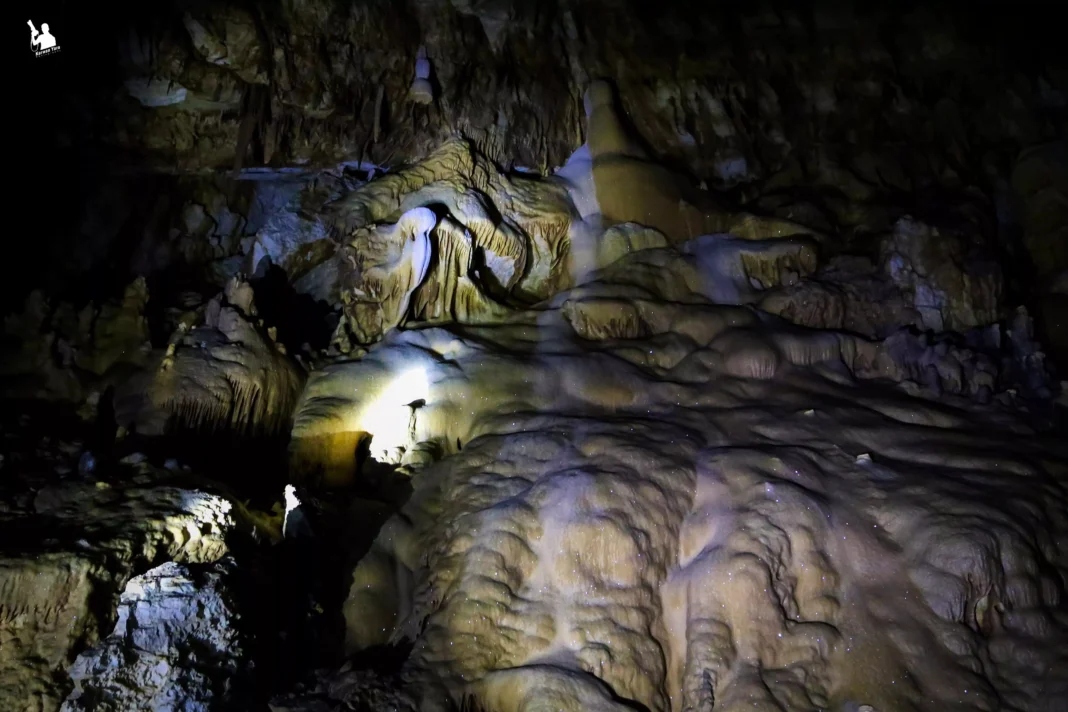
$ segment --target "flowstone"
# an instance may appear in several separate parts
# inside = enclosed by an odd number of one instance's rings
[[[505,175],[464,140],[454,139],[415,166],[386,175],[358,189],[329,206],[337,234],[346,244],[340,264],[345,320],[338,329],[347,330],[357,344],[377,342],[389,329],[409,321],[476,323],[500,318],[512,303],[529,303],[551,296],[569,283],[568,238],[574,211],[562,186],[533,178]]]
[[[651,710],[833,710],[862,698],[875,709],[993,709],[1004,699],[1018,710],[1047,711],[1068,692],[1068,662],[1058,652],[1068,640],[1068,623],[1059,612],[1068,575],[1068,494],[1063,445],[1039,438],[1010,407],[969,397],[999,387],[980,362],[936,345],[898,339],[872,341],[846,333],[805,329],[737,303],[747,279],[717,271],[700,241],[630,253],[575,288],[495,325],[394,330],[358,361],[336,364],[313,376],[295,412],[294,452],[329,467],[336,451],[315,446],[363,433],[388,461],[430,442],[442,458],[414,468],[414,494],[353,571],[346,612],[350,653],[406,642],[414,647],[401,675],[422,710],[445,710],[467,698],[493,710],[620,710],[637,703]]]
[[[272,329],[265,328],[257,318],[253,290],[248,283],[234,277],[222,293],[208,303],[201,314],[189,314],[171,338],[165,353],[159,356],[154,369],[143,372],[117,389],[115,398],[117,419],[121,425],[146,434],[160,434],[174,421],[189,427],[230,428],[240,432],[275,432],[287,426],[304,378],[302,370],[289,359]]]
[[[739,287],[745,294],[795,281],[815,270],[819,236],[809,228],[781,219],[729,213],[715,205],[708,193],[699,191],[651,159],[625,131],[614,105],[612,87],[595,81],[587,91],[588,143],[578,152],[590,158],[573,161],[571,167],[548,179],[504,173],[467,141],[453,138],[418,164],[374,180],[332,203],[328,209],[338,238],[345,243],[340,262],[344,316],[334,340],[348,352],[375,343],[392,329],[409,324],[445,323],[472,324],[500,322],[516,309],[544,300],[586,279],[590,272],[633,252],[683,243],[706,233],[719,233],[726,248],[701,249],[709,258],[730,261],[729,271],[749,281]]]

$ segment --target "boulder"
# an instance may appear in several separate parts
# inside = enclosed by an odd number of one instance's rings
[[[171,561],[130,579],[120,597],[115,628],[107,637],[78,656],[69,671],[75,687],[61,707],[60,712],[87,712],[106,709],[112,712],[134,712],[145,709],[202,712],[240,702],[241,678],[248,673],[239,618],[227,581],[237,565],[230,559],[209,565],[184,565]]]

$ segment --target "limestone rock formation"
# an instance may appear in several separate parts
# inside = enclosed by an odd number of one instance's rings
[[[759,301],[760,308],[799,324],[815,328],[841,329],[873,338],[884,338],[906,326],[922,327],[922,320],[914,305],[914,300],[889,278],[887,270],[878,268],[867,256],[841,255],[831,259],[805,280],[797,280],[766,292]]]
[[[605,82],[594,82],[588,91],[589,159],[549,180],[507,176],[468,142],[453,139],[418,165],[374,180],[330,205],[337,232],[350,241],[340,263],[345,318],[335,341],[350,349],[352,344],[369,345],[405,321],[472,324],[499,321],[514,307],[544,299],[587,277],[591,269],[609,264],[631,252],[681,243],[705,233],[723,233],[696,246],[706,272],[735,275],[718,286],[720,302],[752,301],[749,293],[795,282],[816,268],[818,246],[810,229],[780,219],[728,213],[644,153],[626,131],[614,108],[612,89]]]
[[[568,231],[573,213],[566,192],[559,186],[545,181],[504,174],[466,140],[454,139],[445,143],[424,161],[408,169],[388,174],[351,193],[331,206],[338,230],[343,236],[375,222],[393,222],[410,208],[443,205],[452,218],[471,231],[474,243],[484,255],[484,272],[504,290],[513,290],[520,296],[534,299],[543,298],[555,292],[568,277],[559,273],[566,256]]]
[[[358,343],[369,344],[405,320],[475,322],[501,316],[508,301],[528,302],[546,298],[570,282],[569,233],[574,210],[563,187],[547,181],[505,175],[466,141],[453,139],[419,165],[374,180],[329,206],[337,232],[350,243],[340,263],[348,330]]]
[[[630,222],[639,223],[658,230],[676,242],[702,234],[722,231],[722,211],[706,193],[703,197],[692,187],[687,186],[682,178],[651,161],[622,123],[614,105],[615,97],[612,87],[605,81],[595,81],[588,87],[585,99],[588,128],[588,142],[598,206],[608,225]]]
[[[118,595],[131,577],[161,558],[178,562],[207,563],[220,559],[227,553],[226,535],[234,525],[231,503],[219,496],[168,484],[167,478],[147,471],[119,485],[105,482],[62,482],[41,488],[32,499],[28,512],[6,509],[0,522],[6,529],[22,531],[18,540],[5,537],[0,555],[0,704],[5,709],[57,710],[69,688],[65,672],[82,646],[94,643],[106,634]]]
[[[1065,165],[1068,154],[1068,147],[1062,141],[1028,148],[1017,159],[1010,178],[1026,248],[1037,277],[1041,280],[1068,268],[1068,234],[1065,227],[1065,216],[1068,212],[1068,170]]]
[[[244,256],[244,273],[253,275],[260,273],[269,265],[276,265],[285,271],[290,280],[296,282],[330,258],[338,247],[330,237],[330,227],[324,219],[322,206],[360,185],[341,170],[327,173],[312,179],[262,181],[271,188],[261,187],[257,194],[266,204],[261,210],[268,214],[254,235],[243,242],[241,250]],[[337,296],[331,293],[329,301],[337,301]]]
[[[868,195],[909,188],[930,177],[949,186],[958,179],[968,151],[979,157],[1006,136],[1021,143],[1042,141],[1050,127],[1033,113],[1063,88],[1063,74],[1052,72],[1026,83],[1004,62],[1005,46],[1033,40],[1038,27],[1012,22],[1007,8],[988,8],[990,27],[968,25],[961,16],[928,7],[862,12],[822,2],[807,11],[760,2],[740,7],[706,8],[668,1],[655,8],[597,2],[540,8],[526,3],[436,0],[417,3],[402,21],[389,6],[363,5],[338,9],[325,0],[305,0],[252,13],[235,3],[212,4],[130,42],[127,24],[98,11],[102,28],[113,24],[131,49],[129,74],[145,84],[154,76],[158,90],[179,112],[109,95],[98,100],[119,110],[108,137],[121,148],[146,151],[146,159],[167,169],[233,166],[243,123],[261,146],[265,164],[291,165],[358,155],[378,165],[419,160],[456,127],[468,132],[497,158],[545,171],[561,164],[581,140],[582,94],[591,77],[606,77],[630,97],[630,117],[642,137],[700,178],[724,185],[744,184],[779,174],[795,160],[810,168],[833,163]],[[441,93],[434,109],[408,100],[421,46],[427,49]],[[264,88],[270,111],[242,110],[241,91]],[[924,79],[954,87],[950,93],[926,93]],[[861,212],[841,201],[834,206],[843,215]],[[640,68],[631,61],[638,52],[645,58]]]
[[[275,431],[287,424],[304,378],[302,370],[288,358],[272,330],[257,322],[253,291],[249,284],[234,277],[224,292],[209,302],[200,316],[193,315],[181,324],[155,367],[140,374],[117,389],[114,405],[121,425],[147,433],[161,433],[173,419],[190,427],[231,428],[237,431]]]
[[[1036,316],[1042,336],[1043,347],[1050,356],[1059,369],[1063,372],[1064,364],[1068,363],[1068,331],[1065,327],[1068,322],[1068,290],[1061,289],[1057,291],[1051,291],[1040,300]]]
[[[415,77],[409,91],[409,98],[414,102],[425,105],[433,102],[434,96],[433,87],[430,80],[431,65],[427,55],[425,47],[420,47],[416,57]]]
[[[120,597],[114,631],[98,644],[80,654],[69,670],[75,688],[60,708],[61,712],[155,709],[208,710],[224,704],[240,703],[242,669],[245,658],[238,618],[226,586],[227,577],[233,577],[233,560],[200,567],[169,562],[130,579]]]
[[[343,255],[351,269],[342,269],[343,290],[341,294],[347,320],[338,325],[359,344],[374,343],[391,329],[407,321],[476,323],[502,317],[508,311],[505,306],[494,301],[487,293],[500,283],[494,278],[493,268],[507,281],[516,279],[515,262],[525,257],[524,242],[517,239],[512,256],[502,258],[476,244],[473,235],[464,225],[449,216],[439,220],[430,208],[420,207],[408,211],[393,225],[361,230]],[[480,271],[490,277],[488,282],[482,281]],[[479,269],[478,262],[491,261]]]
[[[78,320],[83,323],[92,322],[90,343],[84,345],[76,343],[74,361],[77,366],[95,375],[103,375],[116,364],[122,362],[133,364],[143,363],[148,350],[145,345],[149,342],[148,325],[145,312],[149,297],[147,285],[142,277],[127,286],[120,304],[105,304],[90,319],[84,310]]]
[[[19,96],[35,96],[34,125],[17,134],[34,152],[24,183],[39,189],[23,210],[38,218],[32,259],[8,260],[0,288],[24,308],[6,309],[2,394],[21,397],[0,414],[0,709],[57,710],[241,707],[235,688],[252,668],[269,670],[256,701],[277,712],[468,711],[1062,712],[1068,696],[1068,381],[1057,381],[1065,308],[1063,128],[1068,90],[1058,25],[1028,7],[847,7],[839,3],[453,0],[218,2],[73,7],[56,22],[65,52],[11,72]],[[143,462],[177,445],[243,494],[222,496],[172,458],[161,472]],[[254,592],[252,618],[272,629],[251,648],[240,634],[236,590]],[[253,498],[275,514],[250,514]]]
[[[700,191],[680,175],[654,161],[641,146],[640,141],[626,126],[619,113],[613,88],[605,80],[596,80],[586,89],[587,142],[584,147],[588,154],[597,214],[603,226],[609,227],[623,223],[635,223],[661,232],[673,243],[680,243],[699,235],[711,233],[729,233],[746,239],[764,239],[816,233],[813,229],[787,220],[744,214],[732,215],[706,191]]]
[[[145,280],[139,278],[126,287],[122,299],[98,305],[90,303],[78,310],[69,302],[53,304],[39,291],[29,295],[21,313],[11,314],[5,318],[0,372],[5,378],[4,390],[9,397],[42,397],[79,401],[100,377],[118,378],[148,362],[151,349],[145,312],[149,297]]]
[[[880,246],[882,262],[892,281],[908,295],[920,317],[920,327],[938,332],[946,330],[963,331],[974,327],[987,325],[998,321],[1002,286],[1000,269],[992,259],[982,260],[967,254],[967,246],[959,237],[940,234],[938,230],[906,218],[897,221],[892,233]]]
[[[905,216],[896,222],[893,231],[880,239],[878,263],[860,255],[838,255],[804,281],[797,279],[763,295],[760,301],[761,308],[801,324],[818,328],[845,329],[872,337],[885,337],[901,328],[909,326],[938,333],[946,331],[964,332],[999,322],[1004,316],[1002,271],[990,255],[958,235],[941,233],[937,229]]]
[[[353,284],[343,293],[351,299],[348,324],[361,343],[372,343],[400,323],[408,314],[412,294],[422,283],[427,274],[432,256],[432,249],[430,233],[436,227],[437,218],[429,208],[417,208],[405,213],[396,224],[384,229],[364,231],[354,239],[353,248],[354,257]],[[452,273],[453,279],[466,275]]]
[[[4,345],[3,372],[6,395],[47,394],[75,399],[80,395],[80,383],[70,368],[71,362],[70,353],[61,346],[67,342],[59,340],[53,330],[48,329],[52,308],[41,291],[35,291],[27,297],[21,313],[6,315],[4,322]]]
[[[185,13],[182,20],[196,51],[202,59],[212,64],[230,69],[244,81],[253,84],[267,84],[265,51],[253,14],[230,5],[210,12]]]
[[[597,241],[597,248],[596,265],[604,268],[630,253],[648,249],[668,247],[668,239],[664,234],[655,229],[634,223],[623,223],[606,229]]]
[[[1063,142],[1034,146],[1022,152],[1013,168],[1011,179],[1015,208],[1022,232],[1023,260],[1036,279],[1028,288],[1035,296],[1039,312],[1037,317],[1054,357],[1061,365],[1068,364],[1068,289],[1064,275],[1068,273],[1068,234],[1065,227],[1068,223],[1068,147]]]
[[[638,251],[542,308],[513,315],[506,324],[393,332],[360,360],[331,367],[312,379],[296,415],[293,442],[325,442],[357,430],[405,446],[433,442],[445,459],[416,468],[413,496],[354,570],[347,611],[349,650],[408,640],[415,644],[403,674],[421,709],[448,709],[445,696],[499,710],[568,709],[621,709],[620,698],[655,710],[752,707],[816,710],[863,703],[881,709],[959,705],[982,710],[1005,698],[1021,709],[1047,709],[1065,690],[1063,661],[1052,652],[1068,633],[1057,615],[1066,563],[1059,542],[1068,530],[1063,467],[1052,454],[1034,462],[1010,411],[960,398],[999,387],[982,362],[946,349],[892,339],[883,344],[840,333],[802,329],[742,307],[714,304],[701,289],[700,251],[685,246],[652,270],[641,265],[666,249]],[[925,401],[877,383],[883,378],[929,386]],[[947,473],[963,465],[986,483],[980,491]],[[1000,508],[1009,491],[1021,507]],[[971,662],[977,658],[991,662],[979,672]],[[1060,571],[1046,582],[1044,568]]]
[[[332,671],[321,671],[310,690],[274,698],[270,703],[270,712],[331,712],[341,705],[356,709],[388,710],[392,712],[416,712],[417,708],[414,700],[403,691],[403,681],[387,676],[378,675],[372,671],[359,671],[347,669],[336,674]]]
[[[924,394],[936,397],[945,393],[970,397],[982,402],[988,402],[999,388],[1000,365],[983,351],[970,349],[947,339],[931,340],[925,335],[918,335],[906,330],[902,330],[875,344],[861,342],[854,367],[858,376],[876,379],[886,379],[903,385],[907,391],[919,395]]]

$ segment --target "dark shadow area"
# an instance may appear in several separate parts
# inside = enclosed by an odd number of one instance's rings
[[[382,645],[370,647],[348,658],[354,669],[371,670],[381,674],[396,673],[410,656],[414,645],[411,641],[404,641],[395,645]]]
[[[257,315],[266,325],[277,327],[278,338],[290,354],[300,353],[304,344],[308,344],[314,351],[324,349],[329,345],[336,322],[336,315],[327,303],[314,300],[310,295],[297,293],[283,269],[272,264],[265,273],[250,280],[255,293]]]
[[[387,503],[399,509],[411,495],[412,489],[410,478],[406,475],[398,472],[396,465],[380,462],[371,456],[370,449],[373,438],[368,437],[361,440],[357,447],[356,458],[356,474],[353,485],[349,493],[355,497]]]
[[[287,460],[288,437],[284,434],[242,433],[224,429],[173,427],[165,436],[155,438],[132,436],[124,448],[145,453],[152,462],[162,463],[171,458],[176,458],[181,466],[187,466],[199,475],[224,483],[256,508],[267,510],[279,500],[288,475]]]
[[[165,269],[155,272],[146,279],[149,297],[145,313],[148,322],[151,340],[154,347],[164,347],[172,335],[175,325],[173,317],[184,310],[191,310],[206,303],[221,291],[220,286],[207,280],[202,266],[175,261]],[[184,297],[187,293],[199,296],[195,303],[186,303]]]

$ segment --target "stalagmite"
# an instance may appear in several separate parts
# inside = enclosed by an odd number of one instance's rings
[[[430,82],[430,73],[431,69],[430,62],[427,56],[426,48],[421,46],[416,56],[415,77],[409,90],[409,98],[419,104],[431,104],[434,99],[433,88]]]

